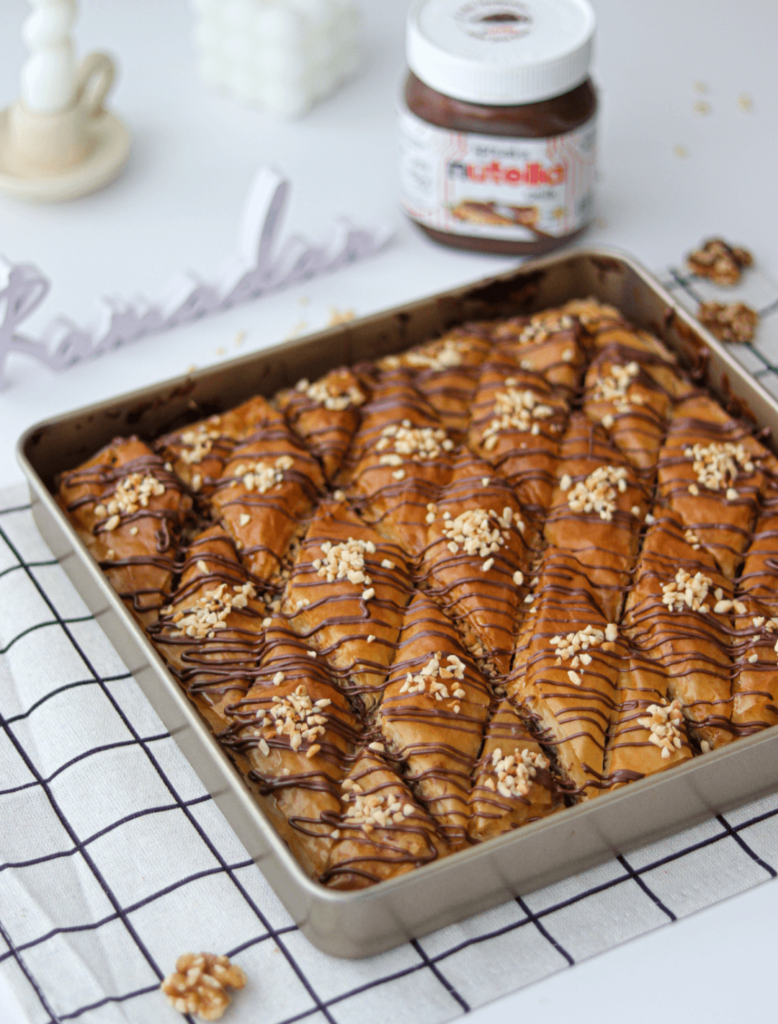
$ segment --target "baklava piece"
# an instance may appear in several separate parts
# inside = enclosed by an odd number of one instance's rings
[[[535,314],[531,317],[517,317],[500,323],[494,330],[494,341],[500,351],[511,358],[519,368],[542,375],[552,387],[558,388],[563,398],[571,399],[575,395],[586,359],[582,342],[582,330],[576,318],[555,309]]]
[[[365,383],[348,368],[340,367],[312,383],[305,379],[300,380],[294,389],[279,393],[278,403],[291,426],[321,462],[328,481],[332,481],[338,472],[360,422],[360,408],[368,399],[368,390]]]
[[[333,841],[329,862],[320,880],[332,888],[349,890],[360,889],[386,879],[401,875],[446,855],[450,851],[430,816],[395,770],[378,754],[368,748],[362,750],[341,786],[342,812],[331,834]]]
[[[255,396],[236,408],[194,423],[158,439],[154,447],[164,460],[171,463],[173,471],[194,494],[205,497],[211,494],[236,445],[246,440],[256,431],[275,419],[276,415],[265,399],[260,396]]]
[[[778,486],[772,478],[767,483],[763,494],[761,510],[747,549],[745,559],[737,582],[738,592],[757,601],[769,612],[769,617],[778,616]]]
[[[266,606],[259,596],[257,587],[240,562],[232,538],[216,525],[198,535],[191,543],[181,570],[180,583],[168,606],[162,609],[159,619],[148,626],[148,633],[182,687],[217,733],[226,726],[224,707],[243,697],[258,676],[266,620]]]
[[[716,402],[704,395],[697,395],[678,404],[673,413],[665,443],[660,452],[658,474],[660,500],[676,512],[687,529],[696,535],[700,544],[711,553],[728,579],[733,579],[749,540],[758,509],[760,491],[764,485],[763,463],[769,462],[768,454],[741,423],[732,420]]]
[[[486,680],[463,651],[454,628],[437,606],[423,594],[416,594],[407,610],[399,645],[378,715],[381,744],[391,758],[402,764],[405,775],[450,843],[461,844],[466,840],[469,815],[468,804],[472,772],[482,741],[483,727],[488,715],[490,696]]]
[[[426,521],[427,505],[435,501],[440,490],[450,478],[454,443],[427,402],[399,370],[378,385],[370,404],[365,410],[363,425],[354,445],[361,455],[353,475],[352,490],[359,501],[364,518],[382,535],[399,544],[412,558],[422,554],[426,538]]]
[[[547,570],[545,560],[539,572],[515,657],[516,674],[507,681],[508,696],[520,704],[533,721],[534,728],[543,745],[554,752],[557,769],[582,799],[597,795],[604,772],[604,752],[611,719],[617,704],[619,674],[625,655],[616,624],[607,620],[601,611],[594,587],[573,565],[552,564]]]
[[[503,699],[487,726],[484,745],[476,765],[470,799],[470,818],[467,832],[472,840],[483,841],[554,813],[564,806],[561,790],[551,772],[550,759],[532,736],[526,724],[509,701]]]
[[[762,605],[748,594],[742,594],[732,602],[735,630],[733,641],[733,654],[735,661],[732,720],[737,735],[747,735],[778,723],[778,617],[773,609]]]
[[[426,515],[428,531],[421,568],[421,584],[447,611],[460,630],[467,648],[484,668],[492,674],[509,671],[526,576],[533,554],[533,529],[508,484],[486,464],[464,449],[458,457],[450,483],[441,493],[439,500],[428,505]]]
[[[63,474],[59,484],[58,500],[82,540],[126,605],[142,624],[155,621],[159,611],[166,603],[173,586],[181,532],[192,503],[179,481],[150,448],[136,437],[116,439],[76,470]]]
[[[332,683],[323,663],[309,657],[306,648],[279,619],[267,630],[267,649],[262,661],[263,676],[246,695],[225,709],[230,724],[218,737],[235,758],[272,821],[310,874],[317,878],[326,870],[333,842],[332,833],[339,821],[341,785],[349,758],[353,756],[359,742],[360,726],[345,698]]]
[[[439,338],[415,347],[399,355],[387,357],[378,364],[381,370],[404,368],[412,372],[415,385],[439,416],[443,426],[456,441],[462,440],[467,429],[471,401],[478,377],[479,368],[492,349],[491,324],[474,323],[453,329]]]
[[[273,418],[246,443],[236,448],[215,486],[211,499],[213,509],[233,538],[249,570],[260,580],[278,582],[291,542],[302,533],[324,486],[324,479],[318,461],[296,441],[280,414],[272,409]]]
[[[293,627],[329,664],[341,688],[368,710],[377,703],[394,655],[394,648],[402,625],[404,610],[411,596],[410,576],[402,551],[363,523],[345,504],[325,501],[320,506],[301,545],[288,587],[284,607]]]
[[[731,624],[729,614],[733,608],[731,583],[723,576],[711,555],[669,510],[658,510],[646,534],[634,584],[629,594],[622,628],[641,652],[661,665],[668,679],[668,698],[680,701],[691,732],[705,750],[731,741],[732,694],[730,646]]]
[[[580,412],[571,417],[566,435],[561,442],[557,484],[544,529],[544,536],[550,546],[573,554],[596,591],[597,599],[608,621],[617,621],[639,547],[639,531],[648,507],[646,492],[637,479],[635,470],[622,453],[612,446],[602,428],[592,423]]]
[[[560,439],[564,432],[568,414],[567,403],[555,394],[543,377],[526,371],[518,371],[507,362],[491,361],[484,366],[473,403],[468,439],[469,446],[509,481],[524,508],[536,519],[549,507],[554,486]]]
[[[608,788],[616,788],[638,779],[675,766],[695,756],[689,741],[681,701],[668,697],[668,677],[662,664],[635,650],[630,650],[622,664],[616,696],[617,706],[606,745],[603,784]]]

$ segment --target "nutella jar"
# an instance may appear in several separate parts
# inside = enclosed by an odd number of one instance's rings
[[[595,169],[596,93],[588,76],[596,18],[587,0],[415,0],[408,15],[407,54],[410,69],[399,111],[401,204],[406,214],[437,241],[461,249],[533,256],[562,246],[581,233],[592,219]]]

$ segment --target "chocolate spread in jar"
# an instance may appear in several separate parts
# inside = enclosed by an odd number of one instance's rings
[[[595,134],[596,94],[588,75],[595,19],[587,0],[416,0],[409,13],[407,47],[410,70],[400,108],[401,202],[405,212],[435,240],[447,245],[478,251],[535,256],[564,245],[583,231],[592,218],[595,168]]]

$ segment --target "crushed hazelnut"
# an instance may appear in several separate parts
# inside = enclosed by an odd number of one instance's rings
[[[492,752],[490,769],[497,777],[496,790],[506,798],[526,797],[529,793],[538,769],[544,770],[548,768],[550,762],[542,753],[525,749],[515,749],[512,754],[504,755],[499,747]]]
[[[109,516],[103,527],[106,532],[113,532],[121,523],[121,514],[131,515],[148,506],[151,497],[165,494],[165,486],[151,474],[132,473],[118,482],[113,495],[95,507],[95,514]]]
[[[242,479],[244,487],[249,491],[255,490],[262,495],[283,481],[285,471],[292,468],[294,461],[289,455],[282,455],[275,459],[274,466],[261,461],[248,464],[240,464],[235,471],[237,477]]]
[[[744,248],[731,246],[721,239],[715,238],[706,241],[701,247],[690,254],[687,258],[688,267],[695,276],[705,277],[720,285],[734,285],[739,281],[742,269],[753,265],[753,258],[750,252]]]
[[[495,416],[483,432],[482,441],[484,448],[488,451],[494,449],[498,442],[500,433],[511,430],[527,431],[534,428],[533,420],[542,420],[554,416],[554,408],[543,402],[536,393],[528,389],[522,390],[509,386],[505,390],[497,392],[494,397],[494,408]]]
[[[613,519],[613,514],[616,510],[617,489],[621,494],[627,490],[627,468],[608,465],[599,467],[591,473],[583,480],[574,485],[569,475],[565,474],[560,481],[560,488],[564,491],[568,491],[568,505],[572,511],[588,513],[596,512],[602,520],[609,521]]]
[[[712,579],[699,572],[692,577],[690,573],[683,569],[679,569],[672,582],[662,585],[662,603],[672,611],[680,612],[687,608],[704,614],[708,612],[708,607],[704,602],[712,585]]]
[[[640,375],[640,367],[636,362],[632,361],[625,365],[612,365],[608,373],[596,380],[591,396],[591,400],[596,402],[601,401],[613,402],[618,412],[628,412],[633,405],[643,404],[642,396],[637,394],[630,398],[629,389],[632,383]],[[608,430],[613,424],[613,418],[609,416],[610,424],[606,424],[603,416],[603,424]]]
[[[705,302],[700,305],[697,316],[701,324],[709,330],[715,337],[724,342],[739,343],[747,343],[753,340],[759,321],[759,314],[749,306],[741,302],[725,303],[713,302]]]
[[[731,484],[735,483],[741,470],[747,474],[752,473],[756,467],[755,461],[742,444],[729,442],[712,442],[707,445],[697,443],[684,449],[684,456],[693,461],[693,467],[698,483],[711,490],[729,489]]]
[[[221,583],[217,587],[208,589],[192,603],[183,608],[166,607],[162,609],[162,615],[172,615],[172,622],[179,628],[170,634],[172,637],[187,636],[197,639],[213,638],[216,631],[227,628],[226,620],[233,610],[244,609],[248,604],[249,599],[256,597],[256,590],[253,584],[249,582],[243,585],[235,584],[231,593],[227,583]]]
[[[233,965],[227,957],[205,953],[197,954],[188,953],[179,957],[176,963],[176,972],[165,978],[160,987],[172,1006],[182,1014],[194,1014],[207,1021],[220,1019],[231,1000],[226,988],[242,989],[247,983],[246,975],[240,967]]]
[[[183,444],[188,446],[181,451],[180,456],[183,461],[188,464],[199,464],[211,452],[214,442],[219,439],[221,435],[219,430],[215,429],[206,422],[182,432],[180,439]]]
[[[668,705],[664,706],[653,704],[646,709],[647,717],[638,718],[639,724],[650,731],[649,741],[660,748],[662,758],[666,759],[670,757],[675,749],[680,749],[682,745],[682,734],[680,728],[683,721],[682,706],[680,700],[674,700]]]
[[[416,674],[410,672],[406,673],[406,679],[398,692],[402,693],[427,693],[437,701],[455,698],[460,699],[466,696],[466,692],[460,687],[453,687],[453,693],[449,693],[448,684],[450,680],[464,680],[465,672],[465,665],[457,655],[446,655],[442,652],[436,652],[430,659],[424,667]]]
[[[389,466],[399,466],[406,461],[425,462],[439,458],[443,453],[451,451],[454,447],[454,443],[442,428],[422,427],[414,427],[410,420],[405,420],[400,424],[392,424],[383,429],[376,446],[378,451],[386,451],[386,454],[380,456],[379,464]]]
[[[512,524],[522,533],[525,527],[523,522],[507,505],[500,516],[495,510],[469,509],[455,518],[447,518],[444,512],[443,535],[448,538],[448,550],[456,556],[462,548],[467,555],[476,555],[487,560],[482,565],[483,571],[489,571],[494,564],[494,559],[489,557],[499,551],[509,538]]]
[[[297,383],[296,390],[304,394],[314,403],[332,411],[343,411],[350,407],[358,407],[366,402],[366,397],[356,385],[350,384],[344,390],[343,383],[334,376],[330,376],[313,383],[304,378]]]

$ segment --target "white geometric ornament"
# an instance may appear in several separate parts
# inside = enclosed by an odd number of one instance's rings
[[[55,370],[62,370],[81,360],[91,358],[148,335],[182,325],[302,281],[335,270],[379,251],[390,239],[393,231],[387,226],[368,228],[355,225],[340,217],[328,239],[316,246],[296,235],[279,242],[280,222],[289,191],[289,181],[271,168],[261,168],[255,176],[242,212],[237,254],[226,259],[211,282],[192,272],[179,273],[170,283],[157,303],[141,297],[131,300],[103,296],[98,322],[92,327],[81,327],[64,317],[56,317],[37,340],[17,330],[43,302],[51,286],[48,280],[33,264],[14,265],[0,256],[0,390],[10,385],[5,365],[11,352],[26,355]]]

